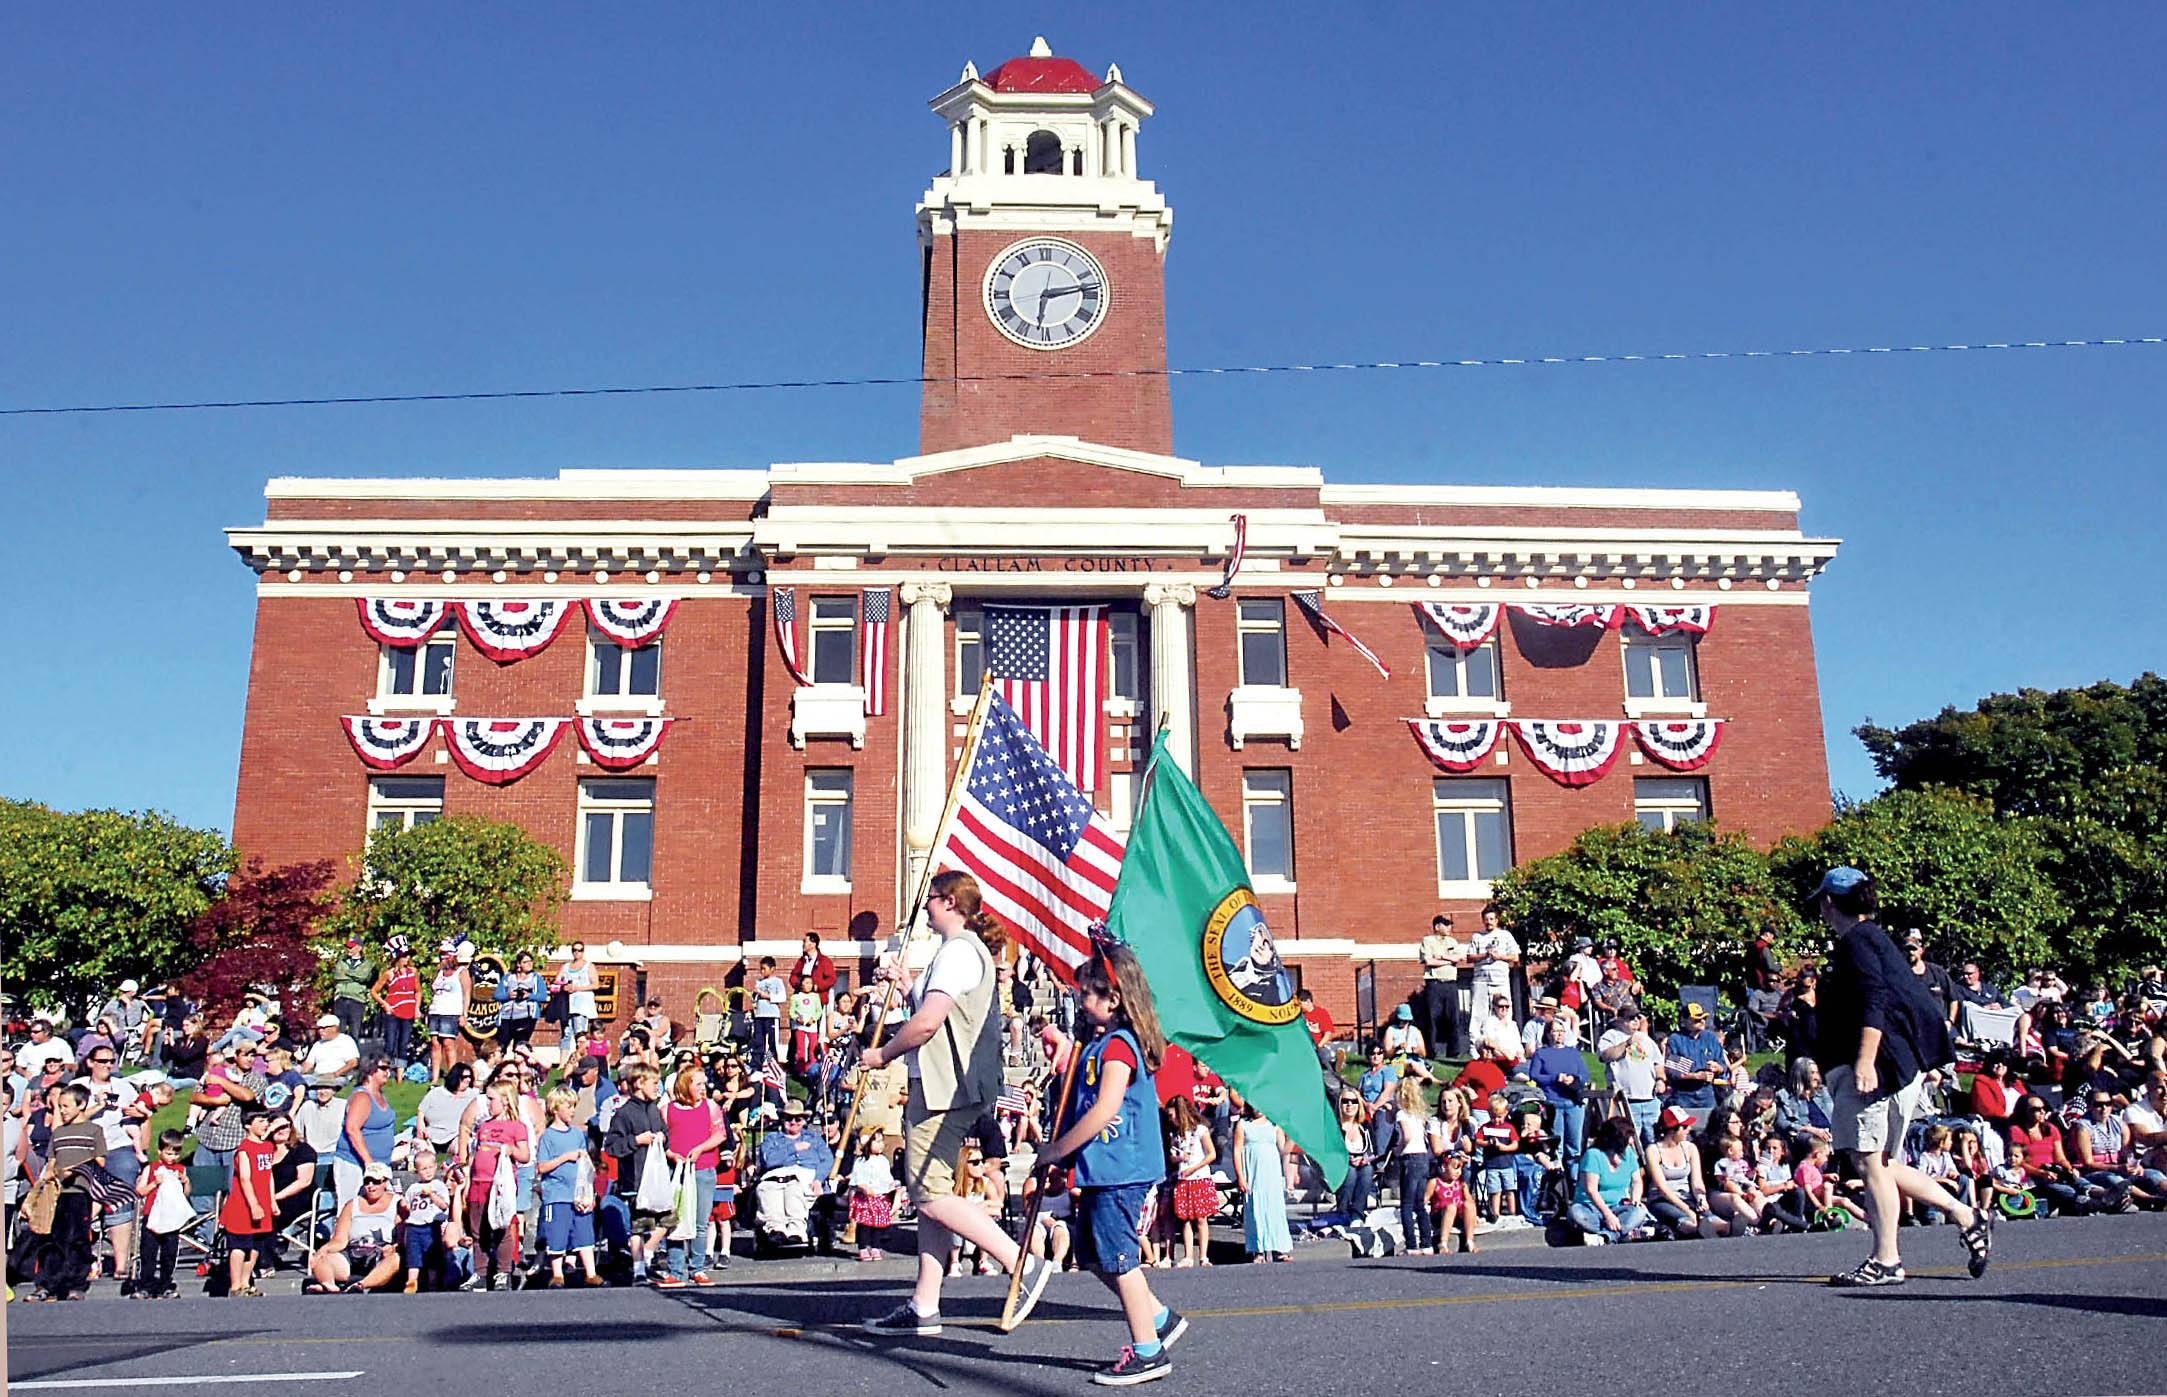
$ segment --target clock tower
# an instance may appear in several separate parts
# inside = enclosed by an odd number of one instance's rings
[[[1100,444],[1172,454],[1165,341],[1163,261],[1171,230],[1172,212],[1151,182],[1138,176],[1136,131],[1154,109],[1110,67],[1102,81],[1071,59],[1056,57],[1041,37],[1026,56],[1009,60],[983,76],[967,63],[960,81],[929,104],[948,124],[950,160],[918,204],[924,334],[921,452],[931,453],[998,442],[1019,434],[1071,435]]]

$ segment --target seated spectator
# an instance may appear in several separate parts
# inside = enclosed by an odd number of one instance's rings
[[[1426,1061],[1427,1049],[1420,1029],[1414,1024],[1412,1006],[1402,1003],[1395,1011],[1393,1021],[1386,1026],[1381,1036],[1381,1045],[1388,1058],[1399,1070],[1401,1074],[1425,1080],[1431,1079]]]
[[[1313,993],[1307,989],[1298,991],[1298,999],[1302,1006],[1302,1016],[1323,1063],[1335,1072],[1346,1055],[1354,1031],[1336,1027],[1329,1013],[1315,1002]]]
[[[1437,1251],[1441,1254],[1450,1254],[1452,1234],[1457,1230],[1461,1239],[1460,1251],[1471,1254],[1478,1250],[1475,1242],[1478,1220],[1475,1199],[1466,1184],[1464,1156],[1456,1151],[1439,1157],[1437,1174],[1429,1182],[1427,1199]]]
[[[2081,1122],[2066,1133],[2073,1167],[2086,1182],[2102,1189],[2111,1206],[2122,1212],[2134,1212],[2142,1204],[2154,1204],[2164,1200],[2148,1188],[2141,1172],[2128,1167],[2130,1132],[2111,1092],[2094,1087],[2085,1098],[2086,1112]]]
[[[1682,1237],[1728,1235],[1727,1223],[1714,1215],[1707,1196],[1699,1150],[1689,1136],[1696,1123],[1691,1113],[1676,1105],[1665,1106],[1658,1120],[1658,1139],[1648,1148],[1646,1203],[1658,1221],[1675,1235]]]
[[[1759,1231],[1763,1225],[1762,1212],[1766,1199],[1759,1186],[1743,1135],[1729,1134],[1710,1141],[1710,1149],[1717,1153],[1711,1164],[1710,1209],[1736,1234]]]
[[[1794,1153],[1799,1156],[1794,1171],[1794,1179],[1805,1205],[1804,1212],[1818,1225],[1830,1220],[1832,1214],[1840,1213],[1850,1220],[1861,1222],[1866,1220],[1863,1207],[1843,1193],[1830,1173],[1832,1148],[1828,1141],[1808,1135],[1800,1135],[1794,1145]]]
[[[1723,1038],[1710,1027],[1706,1007],[1696,1002],[1684,1004],[1679,1025],[1666,1037],[1664,1067],[1669,1106],[1689,1113],[1695,1127],[1705,1122],[1716,1104],[1716,1080],[1727,1072]]]
[[[1634,1128],[1626,1117],[1609,1117],[1597,1126],[1579,1163],[1575,1199],[1568,1207],[1568,1216],[1590,1245],[1627,1241],[1648,1224],[1649,1214],[1641,1202],[1645,1183],[1634,1144]]]
[[[1477,1021],[1474,1033],[1477,1054],[1495,1063],[1508,1078],[1518,1074],[1524,1065],[1526,1054],[1522,1032],[1513,1021],[1510,995],[1492,994],[1485,1014]]]
[[[1797,1184],[1790,1160],[1790,1147],[1780,1134],[1771,1132],[1761,1139],[1754,1171],[1755,1181],[1761,1195],[1761,1210],[1764,1223],[1770,1232],[1779,1232],[1786,1228],[1802,1232],[1810,1229],[1814,1214],[1811,1204]]]
[[[2009,1133],[2010,1163],[2027,1190],[2045,1199],[2053,1211],[2082,1215],[2100,1211],[2108,1204],[2104,1190],[2079,1177],[2066,1151],[2063,1135],[2044,1100],[2033,1093],[2022,1098]]]
[[[333,1079],[343,1086],[360,1065],[360,1050],[355,1040],[343,1030],[337,1014],[325,1013],[316,1020],[315,1041],[310,1044],[302,1063],[303,1071],[310,1076]]]
[[[1974,1077],[1969,1097],[1970,1113],[1984,1119],[1997,1128],[2006,1130],[2019,1103],[2028,1090],[2023,1082],[2016,1077],[2008,1053],[1998,1049],[1987,1053]]]
[[[434,1148],[417,1144],[412,1155],[414,1177],[400,1197],[400,1255],[406,1275],[405,1292],[447,1289],[451,1283],[448,1267],[451,1185],[439,1172],[439,1158]]]
[[[1487,1101],[1491,1094],[1502,1090],[1507,1084],[1506,1074],[1494,1060],[1479,1056],[1466,1064],[1451,1084],[1454,1088],[1465,1093],[1471,1101]]]
[[[1400,1069],[1389,1062],[1386,1050],[1381,1043],[1371,1046],[1368,1056],[1368,1067],[1358,1080],[1358,1090],[1366,1107],[1373,1111],[1382,1097],[1395,1088],[1401,1074]]]
[[[398,1201],[392,1191],[392,1172],[387,1162],[376,1161],[365,1166],[360,1193],[341,1209],[331,1236],[310,1260],[313,1293],[340,1291],[348,1293],[383,1290],[391,1286],[401,1272],[401,1255],[393,1243],[399,1219]]]
[[[1522,1059],[1529,1059],[1548,1042],[1550,1025],[1560,1017],[1560,1002],[1555,996],[1545,995],[1534,1000],[1530,1007],[1531,1017],[1521,1028]]]
[[[1953,1133],[1947,1125],[1935,1124],[1924,1130],[1914,1167],[1922,1174],[1947,1188],[1962,1201],[1970,1201],[1969,1181],[1960,1177],[1954,1153]],[[1911,1204],[1912,1219],[1922,1225],[1952,1220],[1946,1211],[1921,1202]]]
[[[1832,1143],[1831,1125],[1834,1109],[1832,1094],[1824,1083],[1817,1063],[1808,1056],[1793,1060],[1788,1087],[1776,1097],[1776,1128],[1794,1143],[1804,1140],[1826,1144]]]

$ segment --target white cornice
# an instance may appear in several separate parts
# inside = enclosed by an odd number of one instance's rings
[[[770,468],[769,477],[774,484],[840,485],[909,485],[924,477],[985,466],[1044,457],[1174,479],[1185,486],[1203,488],[1320,488],[1323,474],[1314,467],[1276,466],[1205,466],[1192,459],[1109,446],[1062,435],[1016,435],[1007,441],[900,459],[886,463],[830,462],[777,463]]]
[[[1677,489],[1521,486],[1330,484],[1322,486],[1321,499],[1324,504],[1402,505],[1432,505],[1560,508],[1763,511],[1797,514],[1802,504],[1795,492],[1776,490]]]
[[[272,477],[265,486],[266,499],[331,500],[505,500],[582,501],[605,500],[759,500],[767,491],[767,471],[756,469],[565,469],[553,478],[346,478]]]
[[[1081,553],[1121,556],[1201,557],[1229,551],[1233,534],[1224,509],[1121,510],[1111,509],[904,507],[858,506],[777,506],[755,524],[755,545],[770,554],[828,553],[921,555],[951,553],[1054,556]],[[1336,530],[1315,510],[1254,510],[1248,512],[1248,550],[1261,556],[1325,556],[1335,548]]]

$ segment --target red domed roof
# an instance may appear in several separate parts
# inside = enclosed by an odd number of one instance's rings
[[[985,75],[983,81],[997,92],[1020,93],[1094,93],[1104,83],[1073,59],[1050,57],[1014,57]]]

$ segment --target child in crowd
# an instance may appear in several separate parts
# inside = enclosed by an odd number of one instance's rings
[[[1720,1143],[1721,1154],[1712,1163],[1713,1186],[1710,1196],[1711,1207],[1716,1214],[1734,1223],[1733,1231],[1758,1230],[1763,1226],[1762,1209],[1765,1200],[1756,1180],[1753,1163],[1747,1159],[1744,1138],[1728,1134]]]
[[[1451,1249],[1451,1236],[1456,1224],[1461,1238],[1461,1252],[1471,1254],[1478,1250],[1474,1239],[1478,1222],[1475,1202],[1466,1186],[1464,1175],[1465,1165],[1461,1153],[1448,1151],[1439,1158],[1437,1174],[1430,1180],[1426,1202],[1434,1220],[1433,1228],[1439,1254],[1448,1254]]]
[[[1217,1156],[1211,1134],[1192,1098],[1185,1094],[1176,1096],[1166,1109],[1175,1177],[1173,1212],[1180,1228],[1182,1255],[1180,1267],[1209,1266],[1209,1219],[1218,1209],[1217,1190],[1210,1173]]]
[[[1521,1147],[1519,1134],[1508,1115],[1504,1093],[1492,1092],[1487,1099],[1487,1110],[1476,1128],[1475,1137],[1481,1153],[1480,1191],[1482,1212],[1486,1221],[1493,1225],[1512,1210],[1517,1176],[1517,1157]]]
[[[857,1243],[857,1255],[860,1262],[879,1261],[884,1253],[873,1239],[892,1223],[894,1200],[898,1185],[890,1157],[881,1150],[882,1132],[876,1127],[861,1131],[858,1138],[858,1156],[849,1176],[848,1220],[844,1241],[845,1246]]]
[[[407,1293],[417,1293],[426,1278],[430,1290],[446,1288],[443,1224],[450,1211],[450,1184],[440,1175],[437,1151],[425,1144],[416,1144],[410,1160],[415,1176],[400,1198],[402,1258],[406,1274],[404,1288]]]
[[[172,1298],[178,1294],[174,1279],[180,1237],[194,1211],[188,1204],[188,1179],[184,1157],[185,1135],[178,1129],[166,1129],[157,1136],[157,1158],[138,1176],[137,1189],[144,1226],[138,1256],[136,1299]],[[160,1224],[169,1220],[161,1208],[160,1190],[167,1190],[179,1200],[180,1210],[176,1225],[161,1228]]]
[[[1840,1192],[1834,1179],[1827,1174],[1832,1149],[1827,1141],[1815,1139],[1807,1145],[1805,1156],[1795,1168],[1794,1178],[1810,1206],[1808,1214],[1816,1224],[1838,1227],[1850,1220],[1865,1221],[1864,1210]]]
[[[741,1136],[734,1122],[719,1153],[713,1200],[707,1222],[709,1228],[708,1253],[713,1264],[727,1268],[732,1253],[739,1173]]]
[[[1959,1180],[1956,1162],[1951,1148],[1953,1136],[1949,1126],[1937,1124],[1927,1128],[1921,1138],[1919,1154],[1914,1166],[1923,1174],[1944,1184],[1961,1197],[1967,1182]],[[1949,1220],[1944,1211],[1922,1203],[1915,1203],[1912,1208],[1914,1220],[1921,1225],[1930,1225],[1937,1221]]]
[[[1992,1167],[1982,1149],[1979,1135],[1966,1129],[1955,1136],[1956,1177],[1952,1185],[1961,1200],[1977,1208],[1984,1208],[1991,1204],[1989,1177]]]
[[[1521,1149],[1515,1163],[1519,1213],[1522,1218],[1532,1224],[1541,1222],[1541,1196],[1544,1179],[1550,1172],[1562,1169],[1560,1159],[1552,1150],[1552,1140],[1545,1128],[1543,1103],[1538,1099],[1524,1101],[1513,1114],[1514,1125],[1519,1134]]]
[[[2004,1217],[2014,1219],[2042,1217],[2045,1211],[2035,1194],[2028,1187],[2022,1168],[2012,1164],[1992,1168],[1986,1176],[1985,1181],[1991,1206]]]
[[[270,1112],[251,1107],[244,1112],[244,1136],[236,1148],[232,1185],[220,1213],[220,1224],[226,1234],[229,1254],[229,1293],[234,1296],[258,1297],[264,1293],[252,1283],[258,1250],[270,1239],[274,1224],[271,1127],[275,1118]]]
[[[1135,954],[1122,945],[1106,945],[1078,971],[1079,1004],[1092,1037],[1082,1050],[1062,1130],[1044,1152],[1044,1165],[1073,1162],[1079,1257],[1121,1301],[1131,1341],[1114,1363],[1093,1378],[1102,1385],[1133,1385],[1162,1375],[1172,1367],[1166,1349],[1186,1331],[1186,1320],[1159,1302],[1141,1268],[1144,1201],[1166,1170],[1158,1104],[1152,1077],[1166,1050],[1149,988]]]
[[[586,1286],[602,1285],[595,1258],[595,1189],[586,1131],[573,1122],[579,1105],[577,1094],[560,1086],[550,1093],[546,1102],[549,1123],[535,1149],[542,1207],[541,1228],[542,1250],[550,1262],[549,1289],[565,1286],[564,1261],[569,1252],[579,1261]]]
[[[1761,1209],[1764,1225],[1772,1234],[1787,1228],[1802,1232],[1810,1229],[1812,1214],[1810,1206],[1796,1183],[1786,1144],[1779,1134],[1771,1132],[1761,1138],[1754,1173],[1755,1182],[1762,1198]]]
[[[958,1172],[958,1195],[973,1199],[997,1220],[1005,1208],[1005,1162],[998,1160],[989,1161],[982,1146],[975,1142],[965,1147],[962,1170]],[[959,1236],[953,1238],[950,1249],[948,1274],[955,1277],[968,1274],[970,1260],[976,1258],[978,1273],[988,1275],[999,1273],[1001,1269],[991,1258],[978,1254],[976,1245],[969,1245]]]
[[[789,998],[788,1006],[791,1034],[790,1063],[800,1075],[811,1075],[819,1066],[821,1026],[825,1015],[825,1006],[810,976],[800,977],[798,991]]]

